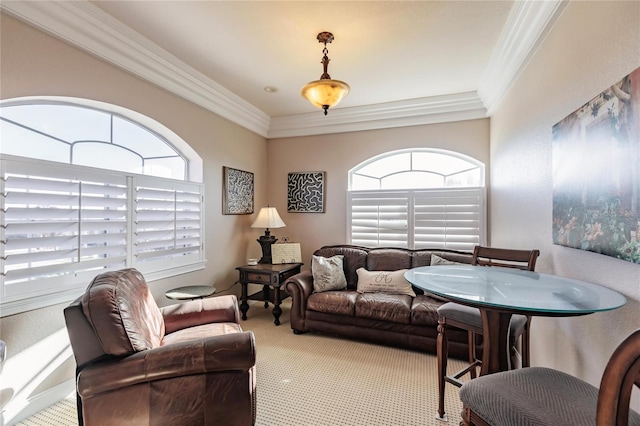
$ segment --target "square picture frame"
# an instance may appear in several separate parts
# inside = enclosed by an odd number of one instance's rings
[[[313,172],[292,172],[288,174],[287,185],[287,208],[288,212],[324,213],[325,209],[325,182],[326,172],[319,171]]]
[[[225,166],[223,166],[223,214],[228,215],[235,215],[250,214],[254,213],[254,173]]]

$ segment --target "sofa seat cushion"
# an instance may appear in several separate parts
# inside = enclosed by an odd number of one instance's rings
[[[204,324],[179,330],[169,334],[165,335],[161,345],[163,346],[196,339],[202,339],[210,337],[243,332],[239,324],[230,322],[224,322],[222,323],[216,323]]]
[[[410,324],[412,297],[407,295],[379,293],[363,293],[358,296],[355,305],[355,315],[359,318],[366,318],[404,324]]]
[[[307,309],[313,311],[335,314],[339,315],[354,316],[355,312],[356,299],[359,293],[352,290],[340,290],[338,291],[329,291],[318,293],[314,293],[310,295],[307,301]]]
[[[411,312],[411,324],[418,325],[433,326],[437,326],[438,322],[438,307],[445,303],[428,295],[418,295],[413,300]]]

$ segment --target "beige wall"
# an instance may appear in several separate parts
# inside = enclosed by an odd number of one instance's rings
[[[271,205],[276,206],[287,227],[272,231],[278,237],[287,236],[293,241],[301,243],[303,261],[308,269],[313,251],[324,245],[346,243],[347,205],[348,171],[367,159],[389,151],[410,148],[427,147],[454,151],[468,155],[484,163],[488,171],[489,151],[489,119],[475,120],[391,129],[269,140],[267,150],[269,174],[268,179],[268,200]],[[287,213],[287,176],[289,172],[302,172],[307,171],[326,171],[325,194],[325,213]]]
[[[532,364],[550,366],[577,375],[598,386],[607,359],[622,339],[640,326],[640,266],[598,254],[552,245],[552,126],[640,65],[640,2],[617,2],[571,2],[491,119],[491,180],[492,184],[491,211],[492,244],[498,246],[533,247],[542,250],[537,270],[598,283],[624,293],[628,299],[627,305],[620,310],[573,318],[534,318],[532,326]],[[636,407],[640,405],[636,396]]]
[[[266,139],[181,98],[129,74],[3,14],[1,20],[1,65],[0,96],[4,99],[34,95],[65,96],[93,99],[122,106],[153,118],[175,132],[195,149],[203,159],[205,189],[206,247],[207,266],[205,270],[151,283],[152,292],[161,306],[170,303],[164,296],[164,291],[177,285],[209,284],[223,290],[233,285],[237,278],[235,267],[246,262],[246,258],[258,256],[261,247],[254,241],[261,233],[249,227],[255,215],[222,215],[222,166],[229,166],[253,172],[255,180],[255,202],[257,206],[266,203]],[[34,364],[22,365],[28,350],[47,337],[64,328],[62,308],[67,304],[63,304],[0,319],[0,338],[7,342],[9,358],[2,375],[0,391],[14,393],[14,401],[2,400],[2,407],[11,410],[16,398],[33,397],[39,392],[73,377],[74,362],[70,360],[61,363],[60,367],[44,376],[18,378],[15,374],[26,375],[36,374],[51,360],[42,355]],[[240,294],[237,285],[230,291]],[[61,336],[66,339],[66,332]]]
[[[346,196],[348,170],[370,157],[392,150],[417,147],[433,147],[461,152],[490,165],[490,241],[494,246],[535,247],[542,251],[538,270],[593,281],[616,289],[626,294],[630,302],[620,310],[571,319],[533,319],[533,364],[559,368],[597,384],[605,363],[614,347],[632,330],[640,326],[640,267],[623,261],[551,244],[551,126],[640,64],[640,2],[571,2],[490,121],[486,119],[393,129],[273,140],[268,141],[203,109],[3,15],[1,23],[1,66],[0,95],[2,99],[32,95],[53,95],[89,98],[120,105],[150,116],[176,132],[203,157],[206,188],[207,248],[207,270],[151,284],[158,303],[165,304],[164,291],[179,283],[208,283],[224,289],[236,280],[235,267],[249,257],[259,257],[259,246],[254,240],[262,231],[249,229],[253,216],[225,216],[221,214],[221,178],[223,165],[254,172],[256,187],[255,209],[268,204],[276,206],[288,227],[272,231],[279,238],[286,236],[302,243],[303,259],[308,266],[312,251],[323,245],[343,243],[346,237]],[[20,354],[64,326],[61,309],[65,304],[1,319],[0,337],[9,343],[10,364],[19,365]],[[286,213],[286,173],[301,171],[326,171],[326,213]],[[65,362],[33,388],[38,391],[72,377],[72,363]],[[11,384],[5,380],[6,367],[0,389],[3,393]],[[25,371],[37,370],[39,365],[30,365]],[[637,396],[633,404],[640,406]]]

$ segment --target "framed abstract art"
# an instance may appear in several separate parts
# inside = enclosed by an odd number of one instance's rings
[[[254,211],[254,173],[223,166],[223,214],[252,214]]]
[[[323,213],[325,201],[325,172],[296,172],[288,174],[287,187],[287,208],[288,212],[300,212]]]

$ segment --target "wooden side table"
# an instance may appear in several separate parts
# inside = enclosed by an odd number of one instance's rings
[[[239,281],[242,287],[242,291],[240,308],[242,315],[242,319],[246,320],[249,307],[248,300],[258,300],[263,301],[266,309],[270,301],[274,304],[273,315],[275,319],[274,324],[280,326],[280,316],[282,312],[280,305],[282,300],[289,296],[286,292],[282,295],[280,288],[286,279],[300,272],[303,263],[294,263],[290,264],[268,264],[246,265],[235,268],[239,271]],[[248,283],[259,284],[263,284],[263,290],[248,296]]]
[[[197,286],[187,286],[171,289],[165,293],[165,297],[175,300],[192,300],[200,298],[208,297],[214,294],[216,290],[216,288],[212,286],[199,285]]]

